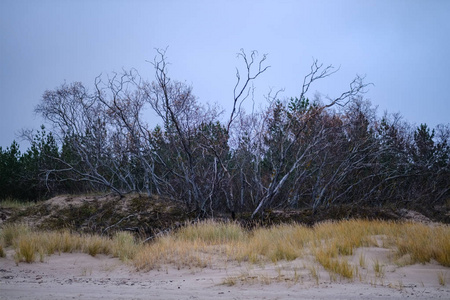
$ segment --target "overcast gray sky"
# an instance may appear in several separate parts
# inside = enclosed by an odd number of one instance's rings
[[[154,49],[169,46],[167,55],[171,64],[169,72],[172,78],[192,84],[196,95],[204,102],[216,102],[227,108],[232,99],[236,67],[242,66],[236,56],[240,48],[268,53],[268,63],[272,67],[256,83],[256,101],[265,104],[263,96],[271,89],[285,88],[284,97],[298,96],[303,76],[308,72],[313,57],[326,64],[341,66],[338,73],[312,88],[311,96],[317,91],[332,97],[345,90],[356,74],[366,75],[366,81],[374,84],[365,96],[378,106],[378,111],[400,112],[406,120],[416,124],[426,123],[433,127],[440,123],[450,123],[450,1],[379,0],[331,1],[135,1],[66,1],[62,0],[46,1],[0,0],[0,147],[9,146],[21,128],[37,128],[44,122],[32,112],[45,90],[55,88],[64,82],[80,81],[91,87],[95,77],[101,73],[106,74],[123,69],[135,68],[145,77],[151,79],[152,71],[146,60],[152,60],[155,55]]]

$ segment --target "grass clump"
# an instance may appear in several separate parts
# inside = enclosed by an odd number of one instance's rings
[[[341,255],[353,255],[354,249],[365,246],[368,246],[374,244],[369,237],[377,233],[382,230],[376,225],[380,225],[376,221],[356,220],[344,220],[346,221],[332,222],[326,222],[318,224],[314,227],[314,231],[317,245],[324,241],[332,242],[333,246],[333,253]]]
[[[310,272],[311,277],[315,280],[316,285],[319,285],[320,276],[317,268],[315,265],[310,265],[308,268]]]
[[[414,223],[406,223],[401,226],[398,235],[395,241],[399,257],[409,254],[411,258],[411,263],[426,263],[433,259],[442,265],[450,268],[450,226],[441,226],[431,227],[424,224]]]
[[[212,254],[223,254],[223,252],[217,252],[217,248],[208,244],[201,240],[186,240],[175,235],[170,235],[162,236],[152,243],[140,247],[137,252],[133,261],[135,266],[139,270],[149,271],[155,269],[159,269],[164,265],[174,265],[177,269],[186,268],[204,268],[210,265]]]
[[[383,265],[376,259],[374,262],[373,267],[374,273],[375,271],[375,276],[379,278],[383,278],[385,273],[385,270]]]
[[[138,249],[135,254],[134,261],[135,267],[140,270],[148,270],[159,269],[162,265],[169,264],[175,265],[179,269],[184,267],[191,268],[197,267],[203,268],[209,265],[213,254],[222,254],[227,255],[238,250],[247,238],[247,234],[241,226],[234,222],[217,222],[210,220],[202,222],[199,222],[182,228],[176,232],[170,235],[161,236],[153,242]]]
[[[16,250],[15,257],[16,263],[23,262],[31,263],[35,261],[36,257],[36,253],[37,253],[39,249],[38,246],[38,241],[35,236],[34,236],[30,233],[24,235],[19,237],[15,242],[15,246]]]
[[[353,279],[355,272],[355,268],[351,265],[349,263],[346,259],[337,258],[335,248],[331,247],[332,248],[323,248],[315,251],[315,255],[316,259],[327,271],[331,272],[330,276],[333,280],[336,278],[335,274],[340,276],[342,278]]]
[[[230,276],[226,277],[223,281],[222,284],[228,286],[232,286],[236,285],[236,284],[239,280],[239,278],[235,276]]]
[[[105,237],[103,237],[95,235],[87,235],[83,237],[83,246],[82,251],[94,257],[99,254],[103,254],[107,255],[111,253],[112,245],[112,244],[111,240]]]
[[[4,226],[0,232],[0,254],[4,252],[4,248],[11,246],[15,249],[15,259],[17,263],[22,262],[26,262],[31,263],[37,260],[38,256],[40,261],[43,261],[45,256],[48,255],[79,251],[94,256],[100,254],[111,255],[125,261],[133,258],[138,250],[139,246],[135,241],[133,236],[129,233],[125,232],[119,232],[115,234],[113,238],[103,237],[96,235],[81,235],[72,233],[68,230],[54,231],[33,231],[27,225],[21,224],[9,224]]]
[[[217,222],[210,220],[188,225],[169,235],[161,236],[151,243],[138,248],[134,253],[134,265],[139,270],[147,270],[160,269],[162,265],[170,264],[175,265],[178,269],[183,268],[203,268],[209,265],[214,254],[224,254],[226,257],[227,249],[235,249],[235,246],[242,243],[246,238],[247,234],[239,224],[232,222]]]
[[[438,281],[441,286],[446,286],[446,272],[441,271],[439,272],[438,273]]]
[[[60,231],[53,231],[33,232],[38,237],[41,246],[44,250],[46,255],[51,255],[55,253],[70,253],[81,249],[83,242],[82,238],[78,235],[74,234],[67,230]]]
[[[240,225],[234,222],[217,222],[210,220],[203,222],[199,222],[189,226],[184,227],[179,230],[175,234],[176,239],[186,241],[195,242],[199,242],[211,245],[223,244],[235,242],[243,240],[246,234]]]
[[[5,248],[10,246],[13,245],[15,238],[18,237],[28,234],[31,230],[30,229],[27,225],[23,224],[7,224],[5,225],[4,225],[1,231],[0,240],[1,243]]]
[[[237,249],[241,250],[234,253],[237,260],[248,260],[253,263],[257,263],[264,259],[268,259],[274,263],[281,260],[291,261],[303,255],[303,248],[312,239],[312,233],[310,229],[306,227],[298,225],[286,224],[279,225],[269,228],[259,228],[249,235],[248,240]]]
[[[359,266],[364,269],[365,267],[366,269],[366,260],[365,256],[363,252],[361,252],[359,258]]]
[[[112,243],[112,252],[113,256],[117,257],[123,261],[132,260],[135,256],[138,250],[139,246],[135,241],[134,237],[130,232],[118,232],[113,236]]]

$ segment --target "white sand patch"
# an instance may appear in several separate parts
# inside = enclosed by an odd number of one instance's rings
[[[343,280],[331,281],[329,273],[309,257],[288,262],[284,261],[276,264],[269,263],[258,265],[251,265],[247,263],[227,262],[219,261],[211,267],[203,269],[184,269],[178,270],[170,266],[162,266],[159,271],[136,272],[132,266],[123,263],[116,259],[101,255],[94,257],[79,253],[55,255],[46,258],[44,263],[16,264],[9,250],[6,258],[0,258],[0,299],[172,299],[351,299],[450,299],[450,270],[435,263],[400,267],[391,262],[389,250],[382,248],[360,248],[348,259],[354,265],[358,267],[361,278],[357,276],[352,280]],[[384,267],[384,274],[378,277],[372,267],[376,259]],[[445,274],[446,286],[439,285],[438,274]],[[364,267],[359,266],[359,257],[363,252],[366,262]],[[315,267],[319,275],[317,281],[311,274],[311,267]]]

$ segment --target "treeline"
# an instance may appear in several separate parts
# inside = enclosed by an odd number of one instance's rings
[[[164,52],[159,51],[153,63],[155,70],[155,81],[143,81],[135,71],[116,74],[104,81],[99,76],[91,93],[82,83],[64,84],[54,90],[46,91],[36,109],[52,126],[52,131],[47,134],[44,130],[29,136],[33,146],[22,155],[15,143],[1,153],[1,188],[5,196],[28,199],[44,197],[53,193],[73,193],[91,191],[112,191],[119,194],[134,192],[162,195],[182,203],[189,210],[202,215],[212,215],[216,212],[250,212],[254,217],[266,209],[300,208],[305,207],[316,208],[343,204],[429,208],[446,204],[450,199],[450,126],[439,125],[434,130],[423,124],[414,129],[397,115],[385,115],[379,119],[370,103],[362,98],[367,85],[358,76],[350,85],[350,89],[335,98],[324,101],[318,95],[311,102],[306,95],[312,84],[333,74],[332,66],[324,67],[315,61],[311,67],[311,71],[304,79],[299,96],[283,100],[276,94],[268,97],[268,107],[248,114],[241,109],[241,102],[251,96],[250,83],[267,70],[264,66],[265,56],[257,62],[255,51],[248,57],[243,51],[239,55],[245,63],[245,74],[237,73],[237,81],[232,99],[233,109],[228,117],[224,117],[217,107],[203,105],[197,101],[189,85],[169,79]],[[151,127],[145,117],[150,110],[160,119],[160,125]]]
[[[21,200],[33,200],[45,198],[47,193],[46,181],[42,171],[54,163],[52,157],[59,156],[59,151],[56,142],[51,133],[47,134],[42,125],[41,130],[35,136],[31,147],[25,153],[21,153],[18,145],[14,140],[9,148],[8,146],[4,151],[0,146],[0,199],[11,198]]]
[[[0,146],[0,200],[5,199],[10,199],[28,201],[35,201],[45,199],[59,193],[78,193],[92,191],[92,188],[85,187],[84,184],[77,184],[57,177],[52,171],[61,167],[61,164],[57,161],[65,156],[64,155],[51,132],[47,133],[44,126],[31,137],[31,147],[21,154],[19,144],[14,140],[11,145],[4,150]]]

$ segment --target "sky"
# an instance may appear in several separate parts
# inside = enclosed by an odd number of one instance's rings
[[[431,126],[450,123],[450,37],[450,1],[423,0],[287,1],[233,1],[181,1],[55,0],[41,1],[0,0],[0,145],[4,150],[15,139],[20,143],[22,152],[29,146],[17,136],[21,129],[37,129],[45,122],[33,112],[45,91],[55,89],[63,83],[79,81],[91,88],[96,76],[136,68],[144,79],[152,80],[154,73],[150,64],[156,54],[155,48],[167,48],[170,77],[193,86],[193,91],[201,103],[219,103],[229,114],[236,80],[236,66],[242,70],[243,64],[236,56],[242,47],[247,53],[256,49],[260,55],[267,54],[267,65],[271,66],[255,83],[255,104],[265,106],[265,96],[271,90],[285,89],[281,97],[299,96],[303,78],[308,72],[313,59],[339,67],[339,72],[311,87],[310,97],[319,92],[325,96],[335,97],[349,88],[349,84],[357,74],[366,76],[365,82],[373,84],[365,95],[377,108],[380,115],[386,110],[391,113],[400,112],[404,119],[415,125],[426,123]]]

